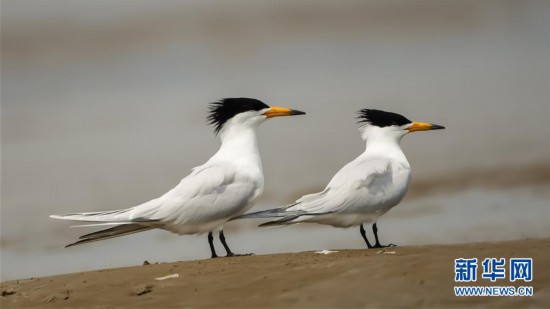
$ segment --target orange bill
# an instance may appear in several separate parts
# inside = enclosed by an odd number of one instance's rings
[[[268,118],[284,116],[301,115],[305,114],[305,112],[284,107],[280,107],[272,106],[274,107],[270,107],[270,109],[265,112],[264,115]]]
[[[438,125],[429,123],[419,122],[413,122],[412,125],[407,128],[408,131],[410,132],[421,131],[434,130],[441,129],[445,129],[445,127]]]

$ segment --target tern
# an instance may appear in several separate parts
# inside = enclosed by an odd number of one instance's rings
[[[221,146],[218,152],[203,165],[193,168],[191,174],[184,178],[176,187],[159,197],[137,206],[126,209],[50,216],[51,218],[69,220],[95,222],[84,226],[115,226],[102,230],[81,236],[77,242],[68,245],[66,247],[122,236],[154,229],[162,229],[181,235],[208,233],[208,241],[213,259],[217,256],[213,242],[213,232],[217,231],[228,256],[235,256],[227,244],[223,231],[224,224],[234,217],[243,214],[250,209],[263,193],[264,179],[260,154],[258,149],[256,133],[258,126],[267,119],[280,116],[303,115],[305,112],[281,107],[271,107],[259,100],[248,98],[226,98],[210,104],[210,111],[207,119],[221,139]]]
[[[339,170],[323,191],[303,196],[292,204],[277,208],[252,213],[241,216],[235,219],[252,218],[279,218],[259,226],[266,226],[287,225],[305,222],[318,223],[343,228],[360,226],[360,233],[368,248],[376,248],[387,247],[381,245],[378,236],[377,219],[399,203],[405,195],[410,183],[411,167],[400,145],[401,139],[409,132],[444,129],[444,126],[420,122],[413,122],[399,114],[373,109],[361,109],[358,114],[361,135],[366,144],[366,149],[362,154]],[[372,246],[367,237],[363,224],[373,223],[372,228],[376,243]]]

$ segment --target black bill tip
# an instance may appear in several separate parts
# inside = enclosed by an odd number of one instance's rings
[[[290,115],[305,115],[306,113],[302,111],[296,110],[291,110]]]

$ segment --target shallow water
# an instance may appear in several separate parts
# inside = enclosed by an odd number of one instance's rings
[[[549,208],[550,192],[548,185],[542,185],[504,190],[483,190],[473,189],[450,194],[407,200],[382,217],[378,223],[381,242],[403,245],[441,244],[509,240],[550,236]],[[62,247],[87,229],[75,228],[53,241],[48,249],[25,248],[15,249],[11,246],[2,250],[2,280],[41,276],[123,266],[139,265],[146,260],[150,262],[168,262],[209,258],[209,250],[206,236],[177,236],[164,231],[151,231],[112,240],[64,249]],[[248,220],[230,223],[226,230],[227,240],[234,252],[262,254],[330,249],[361,249],[366,247],[357,228],[341,229],[312,224],[306,224],[281,228],[267,228],[259,229],[254,226],[262,220]],[[366,227],[369,238],[374,241],[370,228]],[[218,253],[224,252],[217,239]],[[10,265],[19,267],[4,267]]]

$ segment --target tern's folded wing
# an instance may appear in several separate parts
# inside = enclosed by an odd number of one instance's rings
[[[153,218],[165,222],[170,222],[176,224],[199,224],[224,219],[238,214],[251,200],[260,193],[261,180],[250,173],[240,170],[229,164],[215,164],[196,169],[175,188],[160,198],[162,206],[155,211]]]
[[[372,160],[354,161],[343,167],[334,177],[324,191],[319,193],[305,196],[298,200],[296,205],[288,210],[300,210],[315,214],[337,212],[344,212],[348,209],[367,202],[371,193],[370,187],[377,181],[388,176],[390,161],[386,159],[370,159]]]

